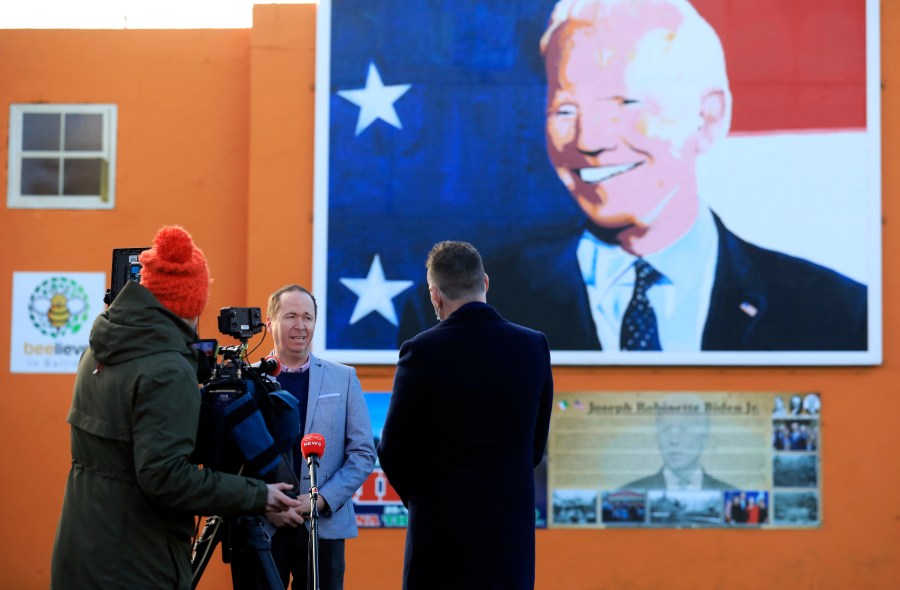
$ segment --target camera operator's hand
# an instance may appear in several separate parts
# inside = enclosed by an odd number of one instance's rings
[[[304,519],[297,509],[291,509],[280,512],[270,512],[266,514],[266,517],[271,524],[278,528],[286,526],[294,528],[304,523]]]
[[[267,484],[268,490],[266,512],[282,512],[292,508],[300,507],[302,502],[289,496],[285,492],[293,487],[287,483],[276,483],[274,484]]]

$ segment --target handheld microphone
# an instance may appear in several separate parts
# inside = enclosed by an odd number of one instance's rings
[[[281,363],[273,354],[260,360],[259,371],[264,374],[270,375],[274,377],[279,375],[282,369]]]
[[[321,434],[313,433],[305,434],[301,441],[301,450],[308,463],[312,462],[314,459],[318,460],[323,456],[325,448],[325,439]]]

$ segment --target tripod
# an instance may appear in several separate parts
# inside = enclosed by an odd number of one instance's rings
[[[196,588],[217,544],[222,541],[223,560],[232,564],[232,580],[234,588],[248,589],[260,587],[259,583],[262,579],[262,588],[266,590],[285,590],[271,554],[271,541],[263,527],[261,516],[245,516],[228,519],[218,516],[210,516],[195,543],[192,558],[192,588]]]

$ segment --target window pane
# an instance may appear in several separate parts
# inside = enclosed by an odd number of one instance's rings
[[[64,159],[63,190],[63,195],[91,195],[96,196],[101,194],[101,184],[102,158],[90,158],[88,159]]]
[[[101,114],[66,114],[64,149],[74,151],[86,150],[97,151],[104,149],[102,143],[103,120]]]
[[[23,115],[23,125],[22,150],[59,150],[61,145],[61,115],[57,113],[52,114],[27,113]]]
[[[22,158],[21,185],[21,195],[59,195],[59,160],[47,158]]]

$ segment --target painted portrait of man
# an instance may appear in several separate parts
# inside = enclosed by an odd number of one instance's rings
[[[406,23],[429,23],[432,33],[419,52],[403,53],[403,40],[413,36],[389,9],[366,8],[363,22],[383,27],[395,51],[340,46],[341,24],[361,16],[332,1],[329,170],[327,202],[327,244],[317,241],[315,272],[332,305],[323,344],[357,362],[387,358],[406,339],[436,323],[420,279],[426,239],[466,239],[481,249],[490,283],[487,299],[505,318],[546,333],[557,364],[864,364],[880,362],[880,254],[870,235],[877,231],[878,181],[869,177],[878,166],[869,76],[847,82],[844,99],[809,101],[807,108],[829,112],[805,124],[835,128],[821,132],[772,130],[783,121],[758,122],[769,98],[754,82],[752,52],[760,48],[738,44],[735,20],[753,13],[739,8],[724,12],[712,2],[679,0],[561,0],[504,7],[490,2],[452,16],[424,7],[403,15]],[[870,6],[818,21],[825,28],[853,27],[849,38],[863,71],[873,32]],[[350,64],[367,71],[364,88],[350,88]],[[703,10],[715,17],[731,40],[727,45]],[[389,81],[383,70],[393,59],[399,78]],[[725,47],[736,48],[738,66],[730,66]],[[799,67],[813,63],[789,54]],[[854,156],[835,159],[835,148]],[[855,192],[838,197],[839,185]]]

